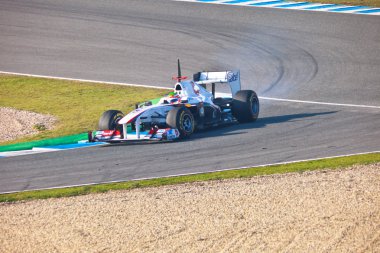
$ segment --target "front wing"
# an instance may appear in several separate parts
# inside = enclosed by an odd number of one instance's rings
[[[100,130],[92,132],[89,132],[89,142],[105,142],[112,143],[132,141],[145,141],[149,140],[154,141],[160,141],[164,140],[171,141],[178,139],[180,137],[180,133],[177,129],[167,128],[163,129],[153,128],[148,132],[142,132],[138,131],[134,132],[126,133],[126,135],[117,130]]]

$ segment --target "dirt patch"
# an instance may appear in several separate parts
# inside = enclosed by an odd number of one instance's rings
[[[14,140],[23,136],[32,135],[39,133],[40,131],[51,130],[56,122],[57,121],[53,116],[40,114],[33,112],[18,110],[11,108],[4,107],[0,107],[0,142],[2,142]]]
[[[42,200],[9,204],[0,204],[0,238],[1,252],[278,252],[380,252],[380,164],[368,166],[357,166],[346,170],[299,173],[200,183],[97,194],[69,198]]]

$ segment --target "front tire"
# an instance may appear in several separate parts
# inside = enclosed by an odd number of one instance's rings
[[[101,116],[99,120],[98,126],[99,130],[119,130],[123,128],[119,125],[118,126],[118,121],[124,117],[123,113],[121,111],[115,110],[107,110],[109,111],[105,111]]]
[[[258,117],[259,113],[259,100],[257,95],[254,91],[250,90],[241,90],[237,92],[233,98],[232,109],[233,116],[237,119],[239,123],[244,123],[256,121]]]
[[[167,116],[166,121],[167,126],[171,128],[176,128],[180,132],[180,136],[181,138],[185,138],[189,136],[194,132],[195,128],[195,122],[194,118],[192,114],[187,108],[183,107],[175,107],[171,110],[170,110]]]

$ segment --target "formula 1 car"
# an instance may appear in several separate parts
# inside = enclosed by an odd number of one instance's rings
[[[104,112],[99,119],[99,130],[93,132],[89,132],[89,142],[123,142],[133,140],[174,140],[189,137],[194,131],[237,122],[239,123],[252,122],[258,118],[259,112],[259,101],[256,93],[252,90],[241,90],[240,77],[240,71],[199,72],[193,75],[193,80],[189,80],[181,75],[180,63],[178,59],[178,76],[173,78],[176,82],[173,92],[162,98],[146,102],[136,105],[136,109],[126,115],[117,110],[109,110]],[[216,93],[216,88],[223,84],[229,86],[230,94],[220,94]],[[211,91],[206,90],[211,86]]]

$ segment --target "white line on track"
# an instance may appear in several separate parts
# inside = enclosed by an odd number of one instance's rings
[[[340,158],[345,157],[357,155],[361,155],[370,154],[380,153],[380,149],[379,151],[374,151],[361,153],[357,153],[342,155],[326,157],[315,158],[309,159],[299,160],[283,162],[267,164],[252,166],[247,166],[235,168],[216,170],[204,171],[189,173],[169,175],[160,177],[150,177],[128,180],[106,181],[102,182],[72,185],[61,186],[57,187],[53,187],[34,189],[29,190],[17,191],[1,192],[0,194],[6,194],[22,192],[26,192],[43,190],[56,189],[61,189],[75,187],[95,185],[126,182],[131,181],[131,182],[135,181],[155,179],[161,178],[165,178],[194,175],[210,173],[215,172],[220,172],[232,170],[238,170],[252,168],[257,168],[270,166],[281,165],[296,163],[301,162],[316,161],[324,159]]]
[[[33,147],[33,148],[29,150],[9,151],[0,152],[0,159],[3,158],[20,156],[27,155],[33,155],[41,153],[53,152],[60,151],[76,149],[87,148],[108,145],[108,143],[100,143],[99,141],[99,143],[91,145],[78,146],[74,146],[69,148],[49,148],[49,146],[43,147]]]
[[[117,82],[102,81],[94,80],[81,79],[62,77],[43,75],[30,74],[13,72],[0,71],[0,74],[15,75],[17,75],[29,77],[43,78],[52,79],[64,80],[71,81],[86,82],[95,83],[106,84],[119,85],[137,87],[141,87],[159,89],[170,89],[172,88],[165,87],[137,84],[132,84]]]
[[[260,99],[266,100],[279,101],[284,102],[301,103],[312,104],[325,105],[338,106],[351,107],[370,108],[380,109],[380,106],[364,105],[351,104],[333,103],[326,102],[308,101],[301,100],[285,99],[278,98],[264,97],[260,96]]]
[[[44,153],[48,152],[59,151],[55,149],[38,149],[34,148],[29,150],[9,151],[1,152],[0,153],[0,159],[3,158],[8,157],[12,157],[26,155],[30,155],[40,153]]]
[[[119,85],[137,87],[141,87],[159,89],[164,89],[171,90],[172,88],[157,86],[137,84],[132,84],[117,82],[102,81],[96,80],[81,79],[62,77],[43,75],[30,74],[13,72],[0,71],[0,74],[17,75],[31,77],[43,78],[63,80],[74,81],[94,83],[99,83],[115,85]],[[313,104],[326,105],[335,106],[354,107],[365,108],[369,108],[380,109],[380,106],[366,105],[349,104],[337,103],[323,102],[313,101],[297,100],[289,99],[275,98],[259,96],[260,99],[267,100],[286,102],[298,103]]]

